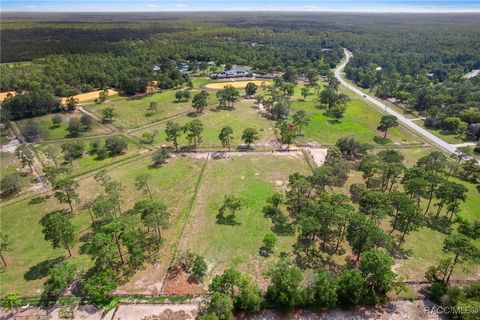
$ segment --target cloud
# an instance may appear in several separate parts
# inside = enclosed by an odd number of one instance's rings
[[[154,8],[158,8],[159,6],[160,5],[151,4],[149,5],[147,5],[147,7]]]
[[[187,5],[183,4],[177,4],[174,6],[179,7],[187,7]]]
[[[29,5],[25,7],[29,8],[37,8],[37,6],[33,5]]]

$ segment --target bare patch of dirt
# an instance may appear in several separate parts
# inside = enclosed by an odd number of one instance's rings
[[[84,93],[73,96],[74,98],[78,99],[79,102],[83,102],[96,99],[99,97],[99,93],[103,90],[96,90],[98,91],[87,92],[89,93]],[[111,96],[116,95],[119,93],[117,91],[112,89],[108,89],[108,95]],[[62,98],[60,101],[60,102],[63,106],[66,102],[66,99],[68,98]]]
[[[126,305],[120,305],[111,320],[140,320],[138,319],[147,320],[184,320],[195,319],[198,313],[198,304],[193,303],[189,304],[148,304]]]
[[[4,144],[0,146],[0,150],[1,152],[5,152],[14,153],[16,149],[20,144],[19,140],[15,138],[13,138],[6,144]]]
[[[189,275],[185,272],[182,271],[178,273],[173,273],[169,272],[165,281],[162,293],[167,294],[184,294],[195,295],[204,294],[205,291],[201,284],[191,279]]]
[[[320,166],[324,163],[328,150],[329,149],[306,148],[307,151],[311,157],[315,164],[315,165]]]

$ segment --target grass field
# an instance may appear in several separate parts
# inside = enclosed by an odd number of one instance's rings
[[[249,127],[256,128],[259,133],[260,139],[254,143],[259,144],[264,144],[271,140],[275,140],[275,134],[270,122],[264,117],[260,116],[256,107],[252,101],[241,101],[235,105],[234,110],[208,110],[196,117],[204,124],[204,131],[202,135],[202,142],[200,147],[215,147],[222,148],[218,135],[221,129],[226,126],[231,126],[234,132],[233,136],[232,147],[242,144],[241,136],[244,129]],[[157,126],[151,127],[147,129],[135,132],[136,136],[141,137],[142,133],[148,131],[155,129],[160,132],[155,139],[156,144],[170,145],[165,139],[166,137],[164,132],[165,126],[165,122]],[[188,116],[182,116],[182,117],[171,120],[182,125],[195,118]],[[186,146],[188,142],[183,134],[179,141],[179,146]]]
[[[21,173],[22,191],[30,186],[32,182],[35,182],[33,175],[30,172],[30,168],[22,168],[21,164],[17,157],[16,157],[14,153],[6,152],[0,152],[0,182],[7,176],[16,173]]]
[[[2,295],[15,290],[26,296],[38,296],[42,290],[42,285],[46,278],[49,266],[67,256],[65,249],[52,249],[49,242],[44,240],[39,221],[46,214],[54,210],[67,207],[58,203],[52,196],[40,203],[34,204],[29,200],[22,201],[11,204],[5,203],[2,209],[2,217],[1,232],[9,235],[12,242],[12,250],[5,254],[9,267],[1,269],[2,287]],[[179,157],[171,160],[163,167],[156,169],[149,168],[150,158],[145,158],[124,166],[119,166],[109,171],[110,176],[122,182],[125,187],[122,206],[125,210],[132,207],[133,203],[145,196],[134,189],[134,180],[137,175],[146,171],[151,174],[151,179],[152,192],[155,199],[163,201],[172,213],[170,229],[164,233],[165,241],[155,265],[147,266],[144,282],[135,281],[136,277],[141,277],[142,271],[134,277],[127,287],[134,291],[139,287],[143,290],[149,287],[149,281],[154,281],[151,288],[153,292],[158,281],[163,278],[171,258],[173,248],[179,236],[189,205],[202,163],[200,160]],[[91,200],[99,193],[100,188],[93,178],[89,177],[80,181],[79,194],[83,201]],[[79,237],[90,229],[90,217],[86,211],[78,211],[73,215],[72,219]],[[87,270],[91,265],[90,258],[86,255],[80,255],[77,250],[83,242],[78,242],[73,251],[73,257],[67,259],[78,265],[80,270]],[[75,204],[75,208],[80,208],[81,204]]]
[[[302,128],[303,136],[297,137],[297,141],[307,143],[316,142],[322,144],[334,144],[340,137],[347,136],[353,137],[363,142],[374,143],[374,136],[383,136],[383,133],[376,130],[381,117],[381,115],[363,102],[363,101],[356,99],[351,100],[347,105],[347,111],[339,123],[325,114],[325,110],[318,108],[318,103],[315,98],[311,97],[304,101],[301,99],[297,99],[292,102],[292,109],[290,113],[292,115],[298,110],[304,110],[307,114],[310,120],[307,126]],[[389,130],[387,137],[394,143],[409,143],[413,142],[411,137],[398,128],[394,128]]]
[[[168,90],[151,95],[147,95],[142,97],[129,97],[117,96],[109,98],[106,102],[102,104],[90,103],[85,105],[85,108],[93,112],[101,117],[101,111],[108,106],[114,108],[116,115],[113,120],[113,124],[121,128],[137,128],[153,122],[157,121],[179,114],[187,112],[194,111],[190,101],[182,102],[177,102],[175,99],[176,90]],[[156,113],[148,110],[151,102],[158,102],[158,110]],[[211,94],[208,99],[209,104],[214,104],[216,100],[215,96]],[[192,97],[200,91],[196,90],[191,90]]]
[[[288,177],[291,173],[301,172],[306,174],[310,171],[301,154],[277,156],[267,155],[257,156],[247,155],[228,159],[214,160],[209,160],[203,176],[201,186],[187,226],[180,243],[181,251],[190,250],[204,256],[212,270],[209,277],[222,272],[226,267],[235,267],[251,275],[262,283],[263,274],[274,259],[261,257],[259,253],[263,238],[270,231],[271,223],[263,214],[261,210],[266,203],[266,199],[276,191],[283,191],[288,183]],[[237,219],[240,225],[223,225],[216,223],[216,215],[225,195],[232,194],[245,200],[245,207],[238,212]],[[291,246],[295,241],[295,237],[279,237],[276,253],[291,251]]]
[[[70,118],[76,118],[80,119],[82,115],[79,111],[74,113],[57,113],[62,117],[62,122],[59,127],[53,126],[51,118],[55,115],[46,115],[29,119],[25,119],[18,121],[18,124],[22,130],[27,123],[31,121],[39,124],[42,128],[41,137],[42,140],[50,140],[68,138],[73,138],[67,130],[69,124]],[[110,131],[94,120],[92,120],[92,127],[88,130],[80,133],[78,137],[85,137],[95,135],[100,135],[109,133]]]
[[[140,154],[142,149],[139,145],[128,138],[124,137],[128,144],[127,150],[124,153],[117,156],[110,157],[110,156],[100,160],[96,155],[91,155],[88,153],[90,149],[90,143],[94,141],[99,141],[101,145],[104,145],[105,138],[91,138],[80,139],[76,140],[83,143],[85,151],[83,157],[73,160],[73,168],[71,168],[69,163],[67,165],[70,169],[70,173],[76,176],[104,167],[133,156]],[[38,144],[34,147],[39,151],[40,160],[44,162],[48,161],[42,151],[48,146],[51,145],[55,146],[60,151],[60,146],[65,142],[53,142],[51,143],[44,143]]]
[[[8,235],[11,241],[11,252],[4,253],[9,267],[1,268],[2,288],[2,295],[14,291],[26,296],[39,296],[42,291],[42,285],[52,265],[65,259],[68,255],[65,249],[53,249],[48,241],[44,240],[39,222],[44,215],[54,210],[62,208],[52,196],[40,204],[32,204],[28,199],[10,206],[2,207],[2,217],[1,232]],[[86,270],[91,264],[89,257],[78,254],[78,245],[73,250],[73,257],[66,259],[78,266],[80,270]],[[88,225],[89,218],[87,214],[75,214],[72,219],[79,236]]]

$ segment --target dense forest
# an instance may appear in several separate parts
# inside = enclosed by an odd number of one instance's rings
[[[103,16],[80,14],[61,14],[46,16],[4,14],[1,32],[2,58],[0,87],[2,91],[16,90],[21,91],[43,90],[57,96],[66,96],[106,87],[115,87],[128,93],[141,92],[150,80],[159,80],[166,89],[189,81],[175,66],[188,60],[192,69],[207,70],[206,61],[229,65],[235,64],[251,66],[257,73],[284,72],[287,67],[294,68],[302,75],[313,69],[324,75],[342,59],[344,47],[355,53],[346,70],[347,76],[361,87],[370,88],[381,98],[395,98],[426,117],[426,125],[448,132],[468,129],[472,139],[477,139],[480,134],[475,125],[480,122],[480,94],[479,77],[465,78],[466,73],[480,68],[480,20],[477,14],[419,15],[351,14],[205,13],[193,15],[186,13],[144,13],[130,15],[114,14]],[[154,65],[160,66],[161,72],[153,72]],[[6,63],[31,60],[31,63]]]

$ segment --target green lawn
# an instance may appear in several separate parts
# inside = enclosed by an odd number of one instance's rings
[[[71,118],[76,118],[80,119],[82,115],[79,111],[74,113],[58,113],[62,118],[62,122],[59,127],[53,126],[51,120],[54,115],[52,114],[33,118],[21,120],[17,122],[21,129],[30,121],[34,122],[39,123],[42,129],[41,136],[41,140],[47,140],[69,138],[73,138],[67,130],[69,122]],[[92,123],[92,127],[88,130],[84,132],[80,133],[79,137],[85,137],[95,135],[107,134],[111,132],[93,119]]]
[[[254,143],[259,144],[265,144],[270,140],[275,140],[276,138],[271,124],[266,118],[259,115],[258,110],[252,101],[243,101],[236,104],[234,110],[207,110],[202,114],[195,117],[185,116],[171,120],[183,125],[187,122],[197,118],[204,124],[204,131],[202,135],[202,142],[200,147],[216,147],[221,148],[221,143],[217,136],[223,127],[228,126],[232,127],[234,132],[233,137],[232,146],[237,146],[243,143],[241,139],[242,131],[249,127],[256,128],[259,133],[259,140]],[[136,136],[141,137],[142,133],[147,131],[158,130],[159,132],[155,139],[156,144],[170,145],[165,139],[165,122],[158,125],[134,133]],[[186,146],[188,142],[183,134],[179,141],[179,146]]]
[[[20,162],[14,153],[6,152],[0,152],[0,181],[4,179],[7,176],[16,173],[20,173],[21,175],[22,191],[24,191],[29,187],[30,187],[32,182],[36,182],[36,181],[31,173],[29,168],[23,168]]]
[[[47,278],[49,268],[54,264],[67,258],[68,254],[65,249],[53,249],[49,242],[45,241],[42,232],[42,228],[39,222],[44,215],[54,210],[62,208],[52,197],[39,204],[32,204],[28,199],[1,209],[2,222],[0,228],[1,232],[8,235],[11,241],[11,251],[4,254],[8,264],[7,268],[1,268],[2,296],[14,290],[25,296],[39,296],[42,291],[42,285]],[[91,264],[89,256],[78,255],[78,245],[73,250],[73,257],[66,259],[80,267],[84,272]],[[85,213],[73,216],[73,222],[79,237],[88,224],[88,217]]]
[[[209,161],[205,170],[199,192],[187,226],[180,243],[181,251],[190,250],[205,257],[211,269],[209,277],[222,272],[226,267],[236,267],[262,282],[263,274],[275,259],[274,257],[266,258],[260,256],[259,252],[264,235],[270,231],[271,221],[265,217],[261,210],[266,204],[266,199],[276,191],[284,191],[288,183],[288,176],[294,172],[309,173],[309,169],[301,154],[296,154],[278,156],[268,155],[257,156],[249,155]],[[239,225],[224,225],[216,223],[216,216],[226,194],[232,194],[245,200],[245,207],[236,214]],[[276,249],[276,255],[283,251],[291,252],[291,246],[295,241],[295,237],[279,237],[279,243]]]
[[[177,102],[175,99],[175,94],[177,90],[166,90],[162,92],[137,98],[133,97],[115,96],[110,98],[103,104],[90,103],[85,105],[85,108],[100,116],[102,110],[109,106],[114,108],[116,115],[113,120],[113,124],[121,128],[137,128],[145,125],[154,122],[185,112],[194,111],[192,107],[191,101],[183,102]],[[158,102],[158,110],[156,113],[148,110],[151,102]],[[215,94],[209,94],[209,104],[214,104],[216,100]],[[198,89],[191,90],[192,97],[200,91]]]
[[[126,210],[132,207],[133,203],[144,197],[140,192],[134,189],[134,178],[141,173],[147,172],[151,174],[151,186],[154,199],[164,201],[171,213],[171,225],[169,230],[163,232],[165,242],[158,256],[152,257],[156,266],[148,265],[131,279],[132,280],[120,289],[128,288],[130,293],[143,292],[153,289],[163,277],[170,262],[174,248],[187,215],[190,201],[203,161],[194,159],[178,157],[170,160],[168,164],[158,169],[149,168],[150,159],[146,158],[108,171],[112,177],[119,180],[125,187],[122,199],[122,208]],[[39,204],[33,204],[30,199],[10,204],[4,203],[1,209],[2,221],[0,228],[0,232],[7,234],[12,241],[11,252],[4,253],[9,267],[0,270],[2,285],[1,296],[15,290],[25,296],[38,296],[42,291],[42,284],[46,280],[49,266],[68,256],[65,249],[52,249],[49,242],[44,240],[39,221],[46,214],[54,210],[69,207],[65,205],[60,205],[52,195]],[[91,200],[97,196],[101,189],[91,176],[80,181],[79,191],[82,202],[74,205],[76,211],[72,218],[79,238],[83,234],[89,231],[91,220],[86,210],[79,210],[84,201]],[[73,251],[73,257],[67,259],[78,266],[80,270],[86,271],[91,265],[91,259],[86,255],[80,255],[77,250],[83,243],[78,241]]]
[[[64,164],[69,168],[72,175],[76,176],[104,167],[133,156],[141,154],[143,149],[135,142],[128,138],[124,137],[128,144],[127,150],[122,154],[112,157],[110,156],[100,160],[96,155],[90,155],[89,153],[91,141],[100,141],[100,145],[104,145],[105,138],[86,138],[77,140],[83,143],[85,151],[83,157],[73,160],[73,169],[68,162]],[[61,159],[63,160],[60,147],[63,142],[55,142],[53,143],[43,143],[35,145],[41,160],[48,163],[48,161],[42,151],[46,149],[47,146],[54,145],[58,151]]]
[[[333,144],[342,136],[354,137],[360,141],[375,144],[374,139],[375,136],[383,136],[383,133],[376,130],[380,120],[381,115],[364,102],[358,99],[352,99],[347,105],[347,111],[339,123],[325,114],[325,110],[318,107],[318,102],[315,97],[307,97],[306,102],[301,99],[296,99],[292,101],[292,109],[290,113],[292,115],[298,110],[305,110],[310,120],[307,126],[302,129],[303,136],[296,137],[298,142],[308,143]],[[409,143],[413,142],[411,137],[398,128],[394,128],[389,130],[387,137],[394,143]]]

